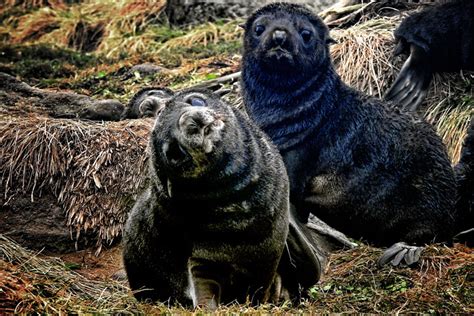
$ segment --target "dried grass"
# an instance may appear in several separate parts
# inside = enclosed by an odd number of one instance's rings
[[[152,122],[151,120],[124,121],[99,124],[65,119],[51,119],[32,115],[24,117],[2,115],[0,129],[0,185],[7,201],[14,194],[25,193],[30,194],[32,200],[45,189],[53,193],[65,210],[68,226],[72,228],[77,238],[82,231],[93,231],[98,233],[98,251],[104,242],[109,243],[121,235],[122,227],[139,188],[143,184],[146,167],[146,150],[148,135]]]
[[[112,280],[102,281],[91,280],[71,270],[58,258],[50,257],[44,258],[23,248],[7,237],[0,234],[0,259],[12,265],[5,266],[5,273],[10,272],[10,278],[9,282],[16,281],[17,286],[9,291],[6,277],[0,277],[0,291],[7,295],[11,296],[8,301],[17,303],[13,310],[4,310],[4,312],[27,313],[38,311],[57,314],[66,312],[85,313],[114,313],[125,312],[132,313],[136,308],[137,302],[131,297],[129,288],[118,282]]]
[[[61,0],[6,0],[2,1],[2,6],[4,6],[4,9],[8,9],[16,7],[16,8],[27,9],[40,8],[44,7],[59,8],[64,8],[65,6],[65,1]]]
[[[370,313],[388,313],[392,314],[407,313],[472,313],[474,309],[473,300],[474,294],[472,277],[470,277],[474,268],[474,254],[471,248],[460,245],[453,247],[448,247],[440,245],[431,245],[424,251],[420,264],[412,268],[398,268],[386,267],[379,269],[376,264],[377,260],[381,254],[381,250],[361,245],[358,248],[336,253],[331,256],[327,272],[321,283],[313,291],[316,297],[315,305],[319,306],[320,311]]]
[[[287,302],[277,305],[265,305],[254,307],[244,304],[231,304],[219,307],[215,315],[242,314],[275,314],[279,315],[296,314],[324,314],[329,312],[346,313],[452,313],[472,314],[474,310],[474,281],[471,276],[474,266],[474,254],[471,249],[460,245],[451,248],[437,245],[429,246],[424,253],[420,264],[412,268],[377,268],[376,261],[382,251],[378,249],[362,245],[355,249],[339,252],[332,255],[325,276],[310,292],[312,298],[297,306]],[[68,265],[58,258],[44,256],[26,250],[0,233],[0,291],[5,298],[0,297],[0,312],[35,313],[140,314],[152,315],[171,314],[202,315],[209,312],[201,309],[188,310],[178,306],[171,306],[161,303],[148,304],[135,302],[127,286],[113,280],[91,280],[76,272],[68,269]]]
[[[144,35],[149,23],[157,19],[165,6],[166,0],[155,1],[147,0],[123,0],[119,1],[107,0],[96,1],[88,0],[75,5],[65,6],[56,6],[53,11],[50,7],[44,7],[16,18],[7,19],[0,28],[1,33],[13,33],[12,41],[16,43],[47,43],[68,47],[69,38],[75,38],[76,25],[80,23],[87,25],[103,25],[104,33],[97,50],[98,53],[102,53],[108,57],[117,57],[124,53],[133,54],[145,52],[148,43],[154,38],[150,30]],[[141,41],[142,44],[133,44]]]
[[[216,44],[221,41],[225,42],[234,41],[241,39],[243,35],[243,30],[239,25],[242,21],[232,21],[221,25],[209,22],[193,29],[183,35],[169,40],[160,47],[159,51],[180,48],[192,48],[193,46],[200,45],[206,46],[211,43]]]
[[[393,64],[391,56],[393,47],[392,42],[394,41],[392,32],[400,20],[396,18],[381,18],[366,22],[344,30],[334,30],[331,34],[338,43],[334,44],[331,48],[332,57],[338,73],[343,81],[349,85],[367,93],[378,97],[382,97],[389,82],[392,82],[396,73],[393,68]]]

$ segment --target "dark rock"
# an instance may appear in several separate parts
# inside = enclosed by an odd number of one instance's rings
[[[20,93],[24,95],[31,96],[38,96],[42,94],[41,90],[32,87],[26,83],[19,80],[13,76],[5,73],[0,72],[0,90],[7,91],[11,91]]]
[[[136,65],[130,68],[128,76],[130,77],[134,76],[135,73],[137,73],[142,77],[150,76],[158,73],[162,72],[164,68],[154,64],[148,63],[144,63],[142,64]]]
[[[57,93],[55,92],[44,92],[41,100],[38,105],[45,107],[50,109],[50,115],[54,117],[61,118],[76,118],[78,114],[82,109],[92,105],[95,101],[93,99],[85,95],[75,94],[76,93],[62,92]]]
[[[58,204],[57,199],[51,194],[44,194],[32,201],[29,195],[25,194],[14,195],[11,199],[5,201],[2,193],[2,198],[0,198],[0,234],[4,234],[11,238],[23,246],[36,250],[42,250],[46,253],[63,253],[72,252],[79,248],[81,249],[92,243],[90,238],[85,234],[81,234],[80,242],[77,244],[67,225],[64,211]]]

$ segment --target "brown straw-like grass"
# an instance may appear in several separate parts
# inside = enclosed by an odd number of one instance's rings
[[[332,255],[324,277],[310,292],[310,298],[297,305],[287,302],[257,306],[236,303],[220,306],[214,314],[218,315],[239,314],[286,314],[319,314],[331,312],[372,313],[455,313],[472,314],[474,310],[473,300],[474,296],[472,274],[474,267],[474,254],[470,248],[460,245],[449,247],[438,245],[431,245],[424,252],[420,264],[411,268],[393,268],[389,266],[382,269],[378,268],[376,262],[382,251],[362,244],[357,248],[338,252]],[[139,303],[134,300],[128,287],[114,280],[91,280],[70,269],[67,263],[58,258],[48,257],[26,250],[7,237],[0,234],[0,293],[4,293],[5,301],[0,295],[0,312],[6,306],[5,312],[31,313],[35,312],[42,313],[145,314],[149,315],[172,314],[200,315],[210,312],[199,308],[193,310],[162,303]]]
[[[138,303],[131,297],[129,288],[119,282],[111,280],[103,281],[90,280],[74,271],[71,271],[61,259],[53,257],[43,257],[37,253],[28,251],[7,237],[0,234],[0,266],[3,266],[2,261],[11,264],[5,272],[13,270],[12,274],[22,286],[25,293],[21,296],[12,312],[19,313],[30,313],[35,310],[55,314],[68,312],[97,313],[112,313],[127,312],[132,313]],[[0,288],[6,285],[1,281],[5,280],[0,277]],[[5,291],[5,295],[12,294]]]
[[[62,119],[51,119],[32,115],[24,117],[1,117],[0,134],[0,175],[2,192],[7,200],[9,196],[21,192],[30,194],[32,199],[44,190],[51,192],[56,196],[66,213],[67,223],[79,238],[81,231],[93,231],[98,233],[98,242],[99,250],[103,242],[111,242],[121,234],[122,227],[139,188],[145,180],[147,140],[152,121],[148,120],[127,121],[108,123],[96,123]]]
[[[0,24],[0,32],[12,34],[13,43],[33,44],[44,43],[59,45],[66,48],[69,44],[69,39],[77,37],[74,33],[78,24],[91,25],[101,25],[104,30],[103,37],[94,39],[101,42],[96,51],[110,57],[117,57],[124,53],[132,54],[143,53],[153,41],[155,35],[147,28],[150,23],[158,19],[166,4],[164,0],[157,1],[145,0],[131,0],[117,1],[107,0],[97,1],[87,0],[80,3],[66,6],[54,6],[54,10],[48,6],[42,7],[37,10],[18,17],[13,17]]]

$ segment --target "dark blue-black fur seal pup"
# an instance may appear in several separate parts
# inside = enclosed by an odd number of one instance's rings
[[[124,231],[124,264],[130,285],[137,298],[215,308],[221,303],[244,302],[249,298],[253,303],[276,302],[281,298],[297,298],[300,285],[304,287],[314,285],[320,277],[320,264],[305,232],[289,214],[289,189],[285,166],[278,151],[267,137],[245,115],[221,101],[217,95],[201,90],[193,90],[174,94],[160,112],[150,138],[150,183],[146,192],[139,198],[130,215]],[[289,227],[291,235],[285,248]]]
[[[381,101],[367,96],[345,85],[334,70],[329,53],[330,38],[327,27],[316,15],[298,4],[276,3],[264,7],[254,13],[245,23],[244,51],[242,63],[242,81],[245,104],[249,114],[277,145],[285,161],[290,181],[290,198],[302,220],[306,220],[310,212],[337,229],[355,238],[362,238],[377,246],[387,246],[400,241],[420,245],[437,240],[442,241],[454,236],[454,207],[456,196],[456,181],[445,147],[430,125],[416,116],[391,109]],[[386,252],[380,263],[391,261],[397,266],[402,260],[411,265],[419,256],[419,249],[398,244]]]

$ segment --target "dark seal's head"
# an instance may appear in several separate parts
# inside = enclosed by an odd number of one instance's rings
[[[327,27],[320,18],[304,7],[296,4],[286,3],[274,3],[263,7],[255,12],[247,21],[245,25],[244,50],[244,61],[254,64],[257,64],[267,72],[290,73],[299,73],[320,66],[329,60],[329,53],[328,44],[333,41],[330,37]]]
[[[236,129],[231,127],[235,124],[235,118],[231,108],[220,100],[218,96],[207,91],[201,90],[193,90],[178,93],[172,97],[158,115],[152,134],[151,143],[152,156],[155,160],[153,162],[160,172],[164,172],[169,176],[189,178],[202,175],[209,171],[224,154],[227,140],[232,139],[232,134]]]
[[[126,118],[134,119],[146,117],[155,117],[158,112],[162,110],[168,100],[173,96],[174,92],[170,89],[159,87],[146,87],[137,92],[131,99],[127,108],[122,115],[122,119],[128,119]]]

